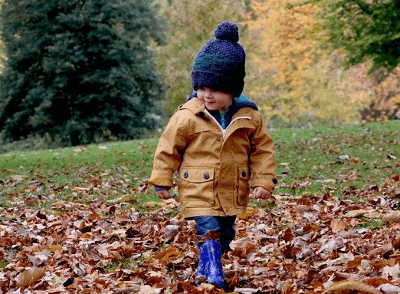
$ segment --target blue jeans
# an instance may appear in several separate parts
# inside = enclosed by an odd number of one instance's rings
[[[195,228],[196,226],[197,235],[201,237],[206,237],[207,233],[212,231],[216,231],[220,233],[220,240],[222,252],[229,250],[229,245],[235,236],[235,232],[234,225],[236,218],[236,216],[219,217],[213,216],[199,216],[193,218],[196,223]]]

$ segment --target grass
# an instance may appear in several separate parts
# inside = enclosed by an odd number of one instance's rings
[[[371,123],[363,125],[357,124],[330,128],[326,127],[305,130],[287,129],[271,133],[276,143],[278,167],[277,173],[280,183],[276,193],[301,194],[306,191],[318,195],[329,193],[341,197],[347,194],[351,194],[351,190],[367,189],[373,185],[381,186],[384,182],[390,180],[394,175],[399,174],[400,166],[399,162],[400,126],[400,121],[393,121],[382,123]]]
[[[386,224],[387,223],[380,218],[372,218],[370,219],[365,219],[365,222],[355,227],[358,228],[356,229],[361,228],[370,229],[383,228]]]
[[[0,154],[0,207],[7,209],[22,206],[36,210],[51,209],[58,200],[79,203],[89,206],[102,200],[110,205],[114,203],[123,204],[124,210],[133,207],[138,210],[148,210],[146,203],[159,201],[152,189],[145,184],[151,172],[153,155],[158,139],[148,139],[60,149]],[[320,197],[327,193],[340,197],[352,198],[359,202],[359,191],[366,191],[374,186],[380,189],[396,175],[400,174],[400,121],[385,122],[304,129],[294,129],[272,130],[271,134],[274,139],[276,148],[278,186],[274,193],[278,195],[300,195],[307,192]],[[269,204],[263,204],[252,200],[251,205],[269,208]]]
[[[122,196],[128,198],[140,189],[144,189],[152,166],[152,157],[157,141],[153,139],[124,142],[59,149],[27,152],[16,152],[0,155],[0,205],[4,208],[10,208],[14,206],[13,200],[23,200],[26,205],[36,209],[47,209],[58,200],[77,201],[85,204],[89,204],[96,200],[110,202]],[[159,200],[154,193],[142,193],[143,198],[131,200],[139,206],[146,202]]]

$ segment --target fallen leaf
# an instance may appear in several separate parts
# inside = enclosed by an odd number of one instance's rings
[[[23,175],[11,175],[10,178],[11,180],[16,181],[22,181],[26,179],[27,177]]]
[[[344,280],[346,281],[342,281],[335,283],[328,288],[328,291],[350,290],[355,290],[362,291],[375,294],[383,294],[382,292],[375,288],[364,283],[356,281],[350,280]]]
[[[347,223],[344,222],[340,220],[336,219],[332,219],[330,226],[332,230],[332,232],[336,233],[337,232],[342,231],[347,227]]]
[[[337,157],[337,158],[342,160],[346,160],[350,159],[350,156],[346,154],[347,155],[342,155]]]
[[[386,222],[387,221],[399,221],[400,219],[400,211],[392,211],[392,212],[384,216],[383,216],[382,220]]]
[[[86,147],[82,147],[84,146],[77,148],[74,150],[77,154],[78,153],[85,152],[86,151]]]
[[[154,288],[148,285],[143,285],[145,286],[141,286],[139,293],[140,294],[155,294],[162,293],[160,292],[164,289],[160,288]]]
[[[384,291],[386,293],[400,293],[400,288],[399,286],[395,286],[388,283],[384,284],[383,284],[378,287],[378,289]]]
[[[18,288],[20,287],[33,285],[36,281],[40,279],[45,275],[45,271],[47,271],[43,268],[39,268],[35,266],[29,269],[28,269],[21,273],[16,277],[16,287]]]
[[[389,159],[397,159],[397,157],[392,154],[388,154],[386,158]]]
[[[367,211],[369,210],[362,209],[358,209],[360,210],[351,210],[347,212],[344,216],[344,217],[349,218],[354,217],[358,217],[363,215],[369,212]]]
[[[385,266],[382,271],[383,275],[391,276],[394,279],[398,279],[400,275],[400,267],[398,263],[396,265],[391,267],[392,266]]]

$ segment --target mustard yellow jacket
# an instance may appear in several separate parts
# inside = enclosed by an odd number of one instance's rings
[[[273,141],[268,133],[260,112],[249,107],[241,108],[232,118],[230,125],[224,130],[196,97],[179,107],[178,111],[171,118],[159,141],[155,154],[152,174],[148,182],[153,185],[171,187],[173,186],[173,175],[175,171],[179,171],[178,189],[181,201],[183,218],[205,215],[218,216],[230,216],[245,213],[250,189],[249,182],[252,174],[253,186],[261,186],[272,192],[276,184],[275,175],[275,164]]]

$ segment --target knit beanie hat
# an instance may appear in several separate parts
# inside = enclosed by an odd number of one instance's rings
[[[226,92],[231,93],[236,97],[239,97],[243,90],[245,73],[245,51],[238,42],[239,38],[238,28],[236,24],[226,21],[219,24],[215,30],[214,35],[216,38],[209,41],[201,48],[195,58],[191,75],[193,88],[195,91],[199,87],[207,87]]]

